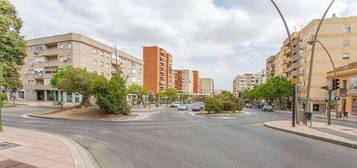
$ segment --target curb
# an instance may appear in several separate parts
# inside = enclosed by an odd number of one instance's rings
[[[132,118],[122,119],[88,119],[72,118],[56,118],[52,117],[38,116],[31,113],[24,115],[25,116],[29,116],[35,118],[50,119],[59,120],[63,120],[80,121],[93,121],[91,122],[102,121],[114,122],[125,121],[134,121],[143,119],[155,114],[159,113],[161,111],[157,111],[155,112],[148,112],[151,113],[147,115],[137,116]]]
[[[357,149],[357,145],[355,144],[350,143],[342,141],[335,140],[323,137],[310,134],[308,134],[300,132],[289,130],[273,126],[272,126],[267,123],[262,124],[266,127],[282,131],[298,135],[310,138],[317,140],[319,140],[335,144],[345,146],[351,148]]]
[[[83,147],[79,144],[73,140],[70,139],[62,136],[54,135],[65,144],[66,144],[69,149],[71,153],[75,168],[99,168],[99,167],[96,161],[92,155]]]

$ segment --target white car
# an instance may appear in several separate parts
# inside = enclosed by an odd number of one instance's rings
[[[172,102],[170,106],[170,107],[177,108],[180,104],[180,102]]]
[[[177,109],[178,110],[188,110],[188,105],[186,104],[180,104]]]

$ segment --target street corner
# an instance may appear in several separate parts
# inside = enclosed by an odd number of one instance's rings
[[[357,149],[357,129],[349,127],[337,125],[327,125],[326,123],[316,122],[312,123],[312,127],[302,124],[298,124],[297,123],[295,127],[292,127],[291,122],[292,121],[272,121],[268,122],[265,122],[264,125],[266,127],[282,131],[298,135],[310,138],[327,142],[344,146],[352,148]]]
[[[5,127],[5,131],[0,134],[0,167],[8,168],[9,167],[30,167],[28,168],[37,167],[48,167],[71,168],[94,168],[98,167],[97,163],[87,151],[81,146],[79,144],[68,138],[51,134],[28,130],[9,127]]]

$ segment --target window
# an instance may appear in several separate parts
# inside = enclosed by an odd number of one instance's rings
[[[97,65],[97,60],[94,59],[93,61],[94,65]]]
[[[343,53],[342,55],[342,59],[349,59],[351,54],[349,53]]]
[[[60,49],[63,49],[64,47],[64,45],[62,44],[60,44]]]
[[[29,58],[28,61],[29,64],[32,64],[33,62],[33,58]]]
[[[343,88],[347,88],[347,80],[343,80],[342,82]]]
[[[109,63],[106,63],[106,68],[109,68]]]
[[[64,61],[63,56],[60,56],[59,59],[62,63]]]
[[[70,43],[68,43],[67,46],[68,48],[72,48],[72,44]]]
[[[68,55],[67,57],[67,61],[70,61],[71,59],[71,55]]]
[[[349,47],[350,45],[350,40],[343,40],[343,46],[345,47]]]
[[[102,66],[104,66],[104,62],[101,61],[100,64],[100,66],[104,67]]]
[[[104,54],[103,50],[102,52],[101,50],[100,55],[103,56]]]
[[[41,63],[44,62],[44,57],[38,57],[36,58],[35,59],[36,64],[37,63]]]
[[[97,52],[97,51],[98,50],[94,49],[92,50],[95,55]]]
[[[344,32],[346,33],[350,33],[351,31],[351,26],[347,25],[344,27]]]

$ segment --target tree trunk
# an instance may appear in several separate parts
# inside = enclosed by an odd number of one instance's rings
[[[140,98],[144,108],[146,108],[145,102],[144,101],[143,96],[144,95],[140,94]]]
[[[83,106],[87,107],[90,106],[89,98],[90,98],[88,95],[84,94],[83,95],[82,101],[80,105]]]
[[[0,132],[3,131],[2,122],[2,107],[1,109],[2,103],[0,103]]]

